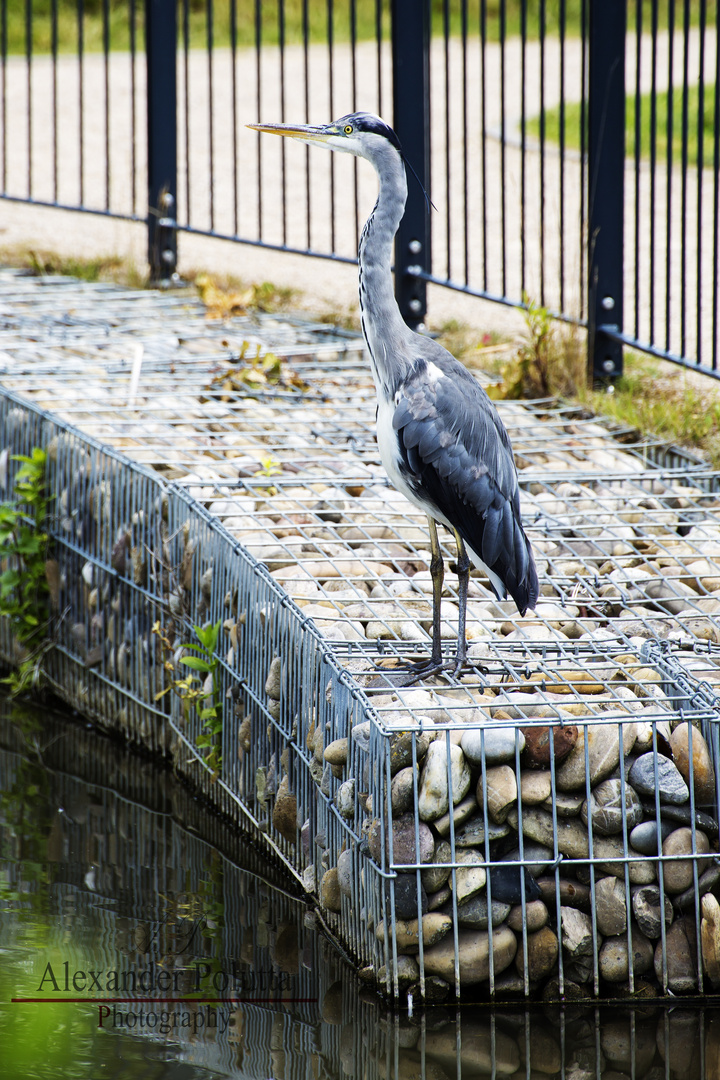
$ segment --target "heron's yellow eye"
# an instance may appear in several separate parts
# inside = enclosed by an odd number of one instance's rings
[[[347,136],[353,132],[353,127],[349,124],[344,127],[344,131]]]

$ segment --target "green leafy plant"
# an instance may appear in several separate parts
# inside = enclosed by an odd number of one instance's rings
[[[501,382],[488,388],[489,396],[502,399],[543,398],[559,395],[576,395],[581,392],[587,380],[585,358],[579,337],[571,332],[561,335],[548,310],[523,292],[522,296],[526,329],[513,357],[502,364],[499,371]]]
[[[21,648],[18,669],[2,681],[9,685],[13,695],[38,686],[41,678],[41,661],[49,644],[50,594],[46,570],[49,539],[46,529],[49,499],[46,493],[45,475],[47,458],[46,451],[34,447],[30,456],[16,455],[12,459],[23,463],[17,473],[13,489],[15,498],[0,505],[0,614],[9,620],[14,635]]]
[[[205,627],[197,626],[192,627],[200,644],[188,643],[182,645],[182,649],[190,649],[199,655],[183,656],[178,662],[191,671],[183,677],[179,677],[180,673],[172,656],[173,646],[167,634],[157,622],[153,627],[153,633],[157,635],[163,652],[163,667],[172,675],[170,685],[156,694],[156,701],[171,690],[181,699],[186,720],[194,710],[202,722],[204,730],[196,739],[197,747],[208,750],[204,760],[212,772],[214,781],[218,778],[222,764],[221,738],[223,724],[221,692],[218,677],[220,662],[215,653],[222,621]]]

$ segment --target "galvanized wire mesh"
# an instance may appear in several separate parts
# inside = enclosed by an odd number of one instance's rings
[[[468,608],[469,668],[458,681],[446,677],[420,689],[399,687],[397,665],[429,653],[430,598],[429,545],[424,520],[386,483],[372,432],[375,397],[358,339],[320,326],[254,316],[209,322],[193,299],[8,277],[0,344],[5,390],[1,405],[4,495],[12,488],[12,453],[47,446],[57,575],[55,645],[47,674],[74,705],[152,749],[167,751],[214,802],[261,837],[320,901],[323,918],[371,978],[396,997],[513,993],[566,993],[570,982],[598,996],[648,976],[661,991],[699,990],[712,966],[700,944],[702,920],[712,920],[716,873],[720,574],[720,521],[717,476],[691,456],[625,431],[612,431],[577,408],[550,402],[500,405],[517,454],[524,518],[538,557],[542,595],[535,612],[522,620],[474,574]],[[214,767],[202,745],[204,717],[181,702],[177,684],[196,626],[222,623],[214,701],[224,718]],[[661,782],[666,761],[681,762],[685,737],[685,794],[674,812]],[[606,781],[628,813],[603,832],[597,790]],[[445,761],[444,806],[426,804],[430,761]],[[454,581],[447,575],[442,634],[452,643],[457,627]],[[636,892],[656,884],[660,894],[643,894],[642,902],[674,917],[638,921]],[[629,769],[644,754],[648,792],[638,797]],[[643,822],[652,835],[644,853],[631,845],[630,832]],[[544,904],[537,929],[525,916],[534,901]],[[425,935],[404,926],[422,918],[434,928]],[[614,920],[595,914],[611,896]],[[5,627],[4,653],[14,648]]]
[[[106,1036],[122,1034],[158,1045],[162,1061],[176,1060],[223,1075],[264,1078],[274,1074],[301,1078],[317,1076],[318,1061],[329,1075],[402,1078],[410,1072],[533,1075],[605,1074],[610,1066],[628,1075],[677,1076],[681,1060],[690,1075],[708,1076],[718,1048],[712,1009],[656,1008],[645,998],[641,1007],[550,1009],[497,1008],[450,1013],[436,1009],[390,1015],[376,996],[359,993],[356,979],[324,937],[315,931],[305,905],[290,895],[287,881],[272,872],[265,855],[147,759],[120,751],[116,742],[47,712],[41,733],[29,710],[0,710],[0,788],[3,792],[2,822],[3,902],[0,912],[5,978],[13,997],[123,997],[103,1020],[102,1047],[86,1036],[98,1023],[98,1003],[63,1005],[62,1022],[83,1038],[84,1051],[99,1067],[116,1059],[121,1044]],[[64,961],[70,975],[92,971],[103,990],[64,991]],[[199,971],[201,996],[232,1000],[192,1003]],[[135,1058],[152,1059],[152,1051],[136,1043]],[[48,867],[50,881],[37,881],[37,865]],[[104,990],[115,971],[120,992]],[[56,993],[46,972],[48,961],[59,984]],[[43,1006],[14,1004],[23,1014]]]

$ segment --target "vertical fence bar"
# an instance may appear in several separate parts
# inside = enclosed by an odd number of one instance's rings
[[[431,269],[431,244],[430,221],[421,184],[426,191],[430,190],[429,46],[430,42],[430,0],[392,0],[392,41],[394,124],[407,161],[417,175],[420,185],[410,179],[406,211],[398,230],[395,243],[395,291],[400,310],[406,322],[414,329],[423,321],[427,310],[426,283],[411,270],[417,268],[426,273]]]
[[[589,13],[588,167],[589,171],[588,244],[588,359],[590,376],[596,380],[622,375],[622,346],[607,335],[607,331],[623,329],[623,251],[624,185],[626,0],[609,5],[599,0],[590,0]]]
[[[153,281],[166,280],[174,272],[177,263],[176,202],[177,197],[176,62],[177,21],[175,0],[146,0],[146,24],[148,159],[148,258]]]

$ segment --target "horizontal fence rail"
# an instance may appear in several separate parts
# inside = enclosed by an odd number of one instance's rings
[[[61,0],[44,13],[3,2],[0,32],[0,194],[3,198],[148,222],[148,253],[154,279],[170,278],[177,264],[177,230],[347,262],[354,262],[359,230],[375,199],[375,177],[363,163],[280,140],[261,140],[244,125],[259,121],[328,121],[357,108],[377,112],[395,124],[411,163],[439,210],[428,218],[421,190],[413,183],[396,247],[397,295],[411,326],[425,319],[427,281],[510,306],[539,304],[558,317],[588,328],[592,374],[603,379],[621,374],[623,346],[634,347],[718,377],[718,272],[720,235],[718,43],[714,5],[630,0],[612,5],[612,20],[602,0],[504,0],[495,6],[480,0],[302,0],[203,0],[120,0],[98,4]]]

